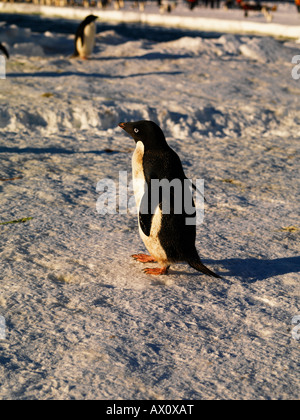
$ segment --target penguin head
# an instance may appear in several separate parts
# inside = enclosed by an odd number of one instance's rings
[[[135,141],[136,143],[140,141],[144,144],[145,149],[150,150],[154,150],[165,149],[169,147],[167,144],[164,134],[158,125],[152,121],[141,120],[143,121],[119,123],[119,126],[125,130]]]
[[[99,18],[97,17],[99,16],[92,15],[87,16],[84,20],[84,22],[86,25],[89,24]]]

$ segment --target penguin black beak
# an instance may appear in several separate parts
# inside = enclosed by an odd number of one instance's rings
[[[119,127],[122,127],[120,128],[125,129],[125,127],[126,123],[119,123]]]

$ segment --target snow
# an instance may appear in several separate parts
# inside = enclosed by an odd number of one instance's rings
[[[0,297],[0,315],[5,319],[5,338],[0,341],[0,399],[188,399],[299,399],[299,342],[293,336],[293,318],[300,314],[299,295],[299,81],[292,78],[292,57],[300,54],[297,42],[234,34],[222,34],[207,38],[179,31],[173,39],[153,41],[148,27],[149,37],[134,38],[129,30],[123,35],[116,27],[107,28],[99,22],[95,53],[90,61],[70,59],[73,49],[73,35],[7,25],[0,26],[0,39],[9,49],[12,58],[7,62],[7,80],[0,80],[0,160],[1,222],[30,218],[27,222],[0,225],[1,286]],[[151,119],[160,124],[170,144],[181,157],[188,178],[205,180],[206,205],[204,223],[198,227],[197,246],[205,264],[223,276],[223,280],[209,278],[182,264],[172,265],[169,276],[151,277],[143,273],[144,266],[130,258],[131,254],[145,251],[138,234],[136,216],[132,214],[99,215],[96,210],[98,181],[105,179],[118,180],[119,171],[128,171],[130,180],[133,141],[117,126],[120,121]]]

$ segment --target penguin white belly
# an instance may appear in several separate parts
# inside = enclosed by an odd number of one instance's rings
[[[132,158],[132,169],[133,187],[137,209],[139,210],[141,201],[143,196],[145,192],[145,179],[144,175],[143,164],[144,146],[142,142],[137,142],[135,151]]]
[[[153,216],[151,225],[150,236],[145,235],[141,228],[139,222],[139,232],[142,239],[149,253],[160,263],[164,265],[167,263],[168,259],[166,254],[159,240],[158,235],[160,231],[161,227],[162,214],[160,208],[158,206]],[[139,214],[140,205],[142,198],[145,193],[145,180],[143,167],[143,163],[144,147],[143,143],[139,141],[137,143],[135,151],[133,155],[132,162],[133,189],[134,191],[137,209]]]
[[[94,22],[89,23],[84,29],[84,42],[82,46],[81,38],[79,37],[76,42],[77,51],[81,57],[89,57],[92,53],[95,44],[96,26]]]

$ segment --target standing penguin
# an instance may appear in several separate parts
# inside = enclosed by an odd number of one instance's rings
[[[144,263],[151,262],[158,262],[162,268],[145,268],[144,273],[156,275],[167,274],[171,264],[178,262],[187,262],[190,266],[203,273],[217,278],[221,278],[202,264],[195,246],[196,234],[196,225],[186,224],[186,218],[192,215],[186,213],[185,206],[181,206],[181,213],[175,212],[175,192],[170,192],[170,212],[162,212],[164,198],[160,193],[155,200],[151,184],[153,180],[166,180],[170,182],[174,180],[180,180],[182,184],[186,179],[180,159],[176,153],[170,148],[160,127],[151,121],[139,121],[135,122],[120,123],[119,126],[132,136],[136,143],[136,148],[132,158],[132,169],[134,193],[138,210],[139,233],[150,255],[141,254],[133,255],[136,260]],[[180,199],[184,200],[187,198],[185,192]],[[191,195],[190,199],[192,202],[192,193],[188,191]]]
[[[6,48],[0,43],[0,51],[2,51],[4,55],[5,55],[8,60],[9,58],[9,54]]]
[[[74,57],[80,56],[81,59],[86,59],[92,54],[95,43],[96,27],[95,20],[99,17],[92,15],[88,15],[84,20],[79,26],[76,32],[75,37],[75,46]]]

